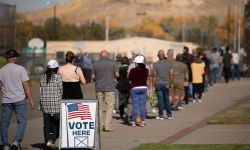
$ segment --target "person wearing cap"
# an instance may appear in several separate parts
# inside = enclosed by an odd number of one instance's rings
[[[136,48],[135,48],[131,50],[132,58],[131,56],[131,61],[127,71],[129,73],[132,68],[136,68],[134,67],[136,66],[134,62],[135,57],[141,55],[140,52],[140,50]]]
[[[99,101],[99,108],[100,126],[100,130],[102,130],[105,132],[111,132],[113,131],[112,126],[112,117],[115,101],[114,94],[115,88],[115,84],[114,79],[119,77],[119,69],[115,62],[109,59],[108,57],[108,53],[105,49],[100,52],[100,58],[93,64],[92,71],[92,78],[95,82],[95,89],[97,98]]]
[[[132,69],[131,70],[128,75],[128,78],[130,82],[130,88],[131,88],[130,92],[132,99],[132,104],[131,119],[130,124],[131,122],[131,126],[135,127],[136,125],[136,119],[138,108],[138,106],[140,110],[141,122],[140,126],[143,127],[145,126],[146,112],[146,108],[147,92],[148,88],[147,87],[147,82],[149,74],[149,70],[147,69],[145,64],[144,61],[144,57],[140,55],[140,56],[135,57],[134,61],[133,61],[136,65],[136,67]]]
[[[131,50],[131,52],[132,56],[130,65],[128,66],[127,75],[128,76],[131,70],[132,69],[136,67],[136,63],[134,61],[137,56],[141,56],[145,57],[139,52],[141,51],[137,48],[135,48]],[[127,105],[127,109],[126,116],[128,117],[128,121],[130,121],[131,117],[131,112],[132,102],[130,98]],[[149,72],[150,75],[150,67],[145,63],[145,59],[144,62],[144,63]],[[148,81],[149,83],[149,79],[148,77]]]
[[[8,49],[5,55],[7,62],[7,64],[0,69],[0,85],[2,88],[3,95],[2,98],[2,105],[1,128],[1,139],[4,145],[4,150],[13,149],[20,149],[20,143],[22,142],[27,122],[26,116],[27,110],[27,98],[29,101],[31,109],[35,109],[35,103],[32,97],[28,74],[24,67],[17,64],[20,54],[14,49]],[[17,130],[13,142],[9,148],[8,137],[8,130],[10,122],[11,117],[13,112],[15,112],[17,119]]]
[[[158,116],[155,118],[158,120],[163,120],[164,118],[164,113],[163,115],[164,108],[166,108],[167,114],[167,119],[171,120],[172,118],[172,113],[170,105],[169,96],[169,91],[170,85],[174,84],[173,83],[173,71],[171,67],[171,64],[169,60],[165,59],[165,54],[163,50],[159,50],[158,52],[158,56],[159,60],[153,64],[153,77],[154,87],[158,101]]]
[[[61,77],[62,77],[63,83],[63,95],[62,99],[83,99],[83,95],[80,84],[86,84],[86,80],[85,79],[82,71],[80,67],[74,65],[73,62],[75,58],[75,57],[72,51],[67,51],[65,58],[66,62],[66,64],[60,67],[59,68],[58,72]]]
[[[55,148],[54,144],[56,140],[59,136],[59,132],[60,114],[60,104],[62,97],[63,90],[62,83],[62,77],[57,73],[59,68],[58,62],[57,61],[52,59],[48,62],[47,69],[45,73],[41,75],[40,82],[40,110],[42,111],[43,115],[43,123],[44,123],[43,127],[44,139],[45,143],[48,148]]]

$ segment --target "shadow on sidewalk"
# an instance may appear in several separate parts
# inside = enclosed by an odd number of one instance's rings
[[[34,148],[37,148],[42,150],[46,150],[44,149],[46,148],[44,143],[35,143],[37,144],[32,144],[30,145]]]

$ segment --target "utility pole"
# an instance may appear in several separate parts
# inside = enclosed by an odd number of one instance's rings
[[[242,1],[240,0],[238,2],[238,40],[237,44],[238,44],[237,51],[238,53],[241,47],[241,20],[242,16],[241,13],[241,9]]]
[[[234,50],[238,49],[237,48],[237,35],[238,37],[237,30],[237,25],[238,21],[237,16],[237,7],[233,7],[235,8],[234,11],[235,9],[234,16]]]
[[[228,22],[227,26],[228,34],[227,36],[228,40],[228,46],[230,46],[230,37],[231,39],[230,35],[231,31],[230,30],[230,25],[231,21],[230,16],[231,12],[229,11],[231,11],[231,7],[229,5],[228,8]]]
[[[54,13],[53,14],[54,18],[53,16],[53,21],[54,35],[54,39],[52,40],[57,40],[58,39],[57,32],[56,18],[56,7],[58,6],[54,5],[53,10]]]
[[[56,15],[57,11],[57,5],[56,3],[53,7],[53,31],[54,29],[53,33],[53,37],[52,35],[53,40],[58,40],[58,35],[57,28],[56,19],[57,13]],[[47,0],[46,5],[50,5],[52,0]]]
[[[105,41],[109,41],[109,18],[110,20],[109,16],[108,3],[108,2],[109,1],[105,2],[105,14],[106,12],[105,21]]]
[[[182,9],[182,42],[185,42],[186,40],[186,32],[185,34],[186,30],[185,19],[185,9]]]

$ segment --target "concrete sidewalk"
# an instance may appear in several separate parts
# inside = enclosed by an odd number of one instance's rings
[[[220,134],[221,129],[217,128],[214,126],[206,127],[205,123],[211,116],[216,115],[234,105],[249,102],[250,98],[250,79],[241,79],[243,80],[230,82],[229,84],[219,83],[214,87],[209,89],[209,92],[205,93],[202,103],[191,103],[183,110],[174,112],[173,120],[155,120],[155,114],[148,114],[152,118],[146,120],[147,126],[143,128],[139,127],[132,127],[122,124],[121,120],[115,118],[119,115],[114,115],[113,124],[114,132],[101,132],[101,146],[102,150],[127,150],[137,146],[143,143],[188,143],[192,144],[201,143],[249,143],[250,135],[250,125],[238,126],[226,126],[229,128],[223,128],[224,130],[233,131],[226,134]],[[43,137],[42,130],[43,126],[41,114],[40,117],[34,117],[29,120],[24,140],[22,144],[23,149],[42,149],[43,145]],[[15,131],[15,125],[14,123],[10,125],[10,140],[13,136]],[[199,138],[203,135],[207,135],[208,132],[212,132],[214,136]],[[220,138],[213,139],[208,142],[203,142],[215,136]],[[90,86],[88,90],[93,91],[93,86]],[[225,142],[225,137],[223,136],[231,137]],[[240,136],[244,133],[243,137]]]

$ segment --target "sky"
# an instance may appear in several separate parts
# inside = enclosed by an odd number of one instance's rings
[[[70,1],[71,0],[0,0],[0,2],[7,4],[14,5],[16,5],[17,9],[17,13],[23,13],[35,11],[54,6],[54,5]]]

